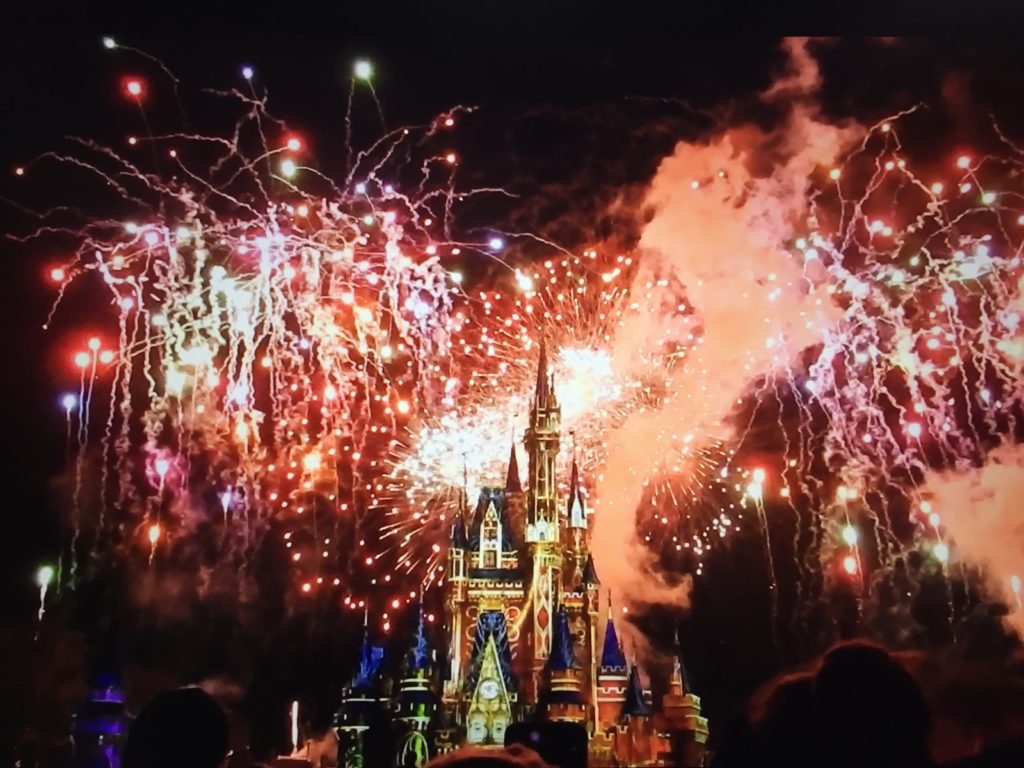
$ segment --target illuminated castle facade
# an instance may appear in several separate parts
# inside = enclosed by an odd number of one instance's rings
[[[560,409],[543,345],[524,443],[529,460],[527,482],[523,485],[513,444],[504,487],[483,487],[473,509],[466,509],[453,523],[444,588],[445,642],[431,652],[421,616],[390,709],[395,766],[420,766],[431,756],[465,745],[502,746],[510,724],[526,721],[558,721],[578,724],[588,732],[589,766],[701,765],[707,729],[698,698],[689,692],[677,646],[674,673],[657,712],[635,666],[624,658],[610,609],[601,611],[598,576],[588,547],[590,517],[575,460],[566,497],[559,494],[555,463],[560,447]],[[363,661],[337,718],[343,767],[354,768],[366,757],[361,734],[370,727],[370,713],[389,703],[372,692],[371,678],[380,658],[364,646]]]

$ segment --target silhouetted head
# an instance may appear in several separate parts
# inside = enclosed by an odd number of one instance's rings
[[[130,727],[124,757],[124,768],[218,768],[228,755],[228,723],[225,715],[213,698],[199,688],[186,688],[161,693],[143,709]]]
[[[806,766],[819,763],[811,759],[812,754],[807,733],[809,726],[813,719],[813,678],[807,673],[780,678],[770,689],[762,704],[752,714],[756,751],[759,763],[769,765]]]
[[[909,768],[929,764],[927,741],[930,724],[930,715],[920,686],[909,672],[883,648],[863,642],[852,642],[835,647],[825,655],[813,683],[814,731],[823,752],[833,766],[894,765]]]
[[[518,744],[514,744],[499,750],[475,748],[462,748],[441,756],[428,763],[427,768],[552,768],[535,752]]]

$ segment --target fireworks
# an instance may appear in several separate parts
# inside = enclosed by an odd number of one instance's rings
[[[271,529],[287,551],[299,597],[331,590],[346,608],[361,610],[371,589],[386,590],[393,611],[438,580],[452,514],[481,486],[503,481],[510,445],[521,440],[541,341],[547,345],[566,434],[560,477],[575,458],[591,495],[605,477],[610,437],[641,419],[657,437],[634,456],[638,521],[645,545],[692,554],[697,575],[707,552],[751,516],[767,533],[774,508],[812,517],[818,567],[855,579],[891,561],[908,543],[892,518],[909,514],[916,535],[940,564],[958,556],[918,486],[928,468],[981,464],[992,444],[1012,437],[1024,394],[1019,163],[961,154],[917,172],[900,142],[902,116],[871,128],[842,162],[813,165],[814,183],[795,237],[768,245],[775,267],[728,277],[741,289],[710,307],[719,272],[662,274],[637,253],[570,252],[534,238],[536,261],[507,262],[511,234],[459,235],[458,203],[493,190],[460,189],[452,131],[463,109],[450,110],[426,126],[396,129],[356,152],[342,172],[319,169],[305,139],[269,113],[250,66],[240,68],[247,93],[220,94],[239,110],[230,139],[179,133],[127,137],[127,153],[79,141],[80,157],[50,152],[24,168],[53,160],[100,179],[117,194],[117,219],[103,212],[74,225],[44,222],[31,238],[63,237],[69,257],[46,272],[59,295],[49,324],[59,328],[60,298],[83,282],[108,294],[104,332],[79,339],[68,365],[80,387],[60,400],[77,446],[74,522],[79,524],[89,450],[99,455],[98,526],[109,516],[134,533],[124,547],[158,567],[164,550],[214,529],[224,551],[248,557]],[[716,195],[736,210],[730,174],[718,169],[676,185],[696,204]],[[726,346],[742,338],[718,366],[731,377],[728,390],[709,373],[708,348]],[[125,96],[144,110],[149,85],[134,76],[123,80]],[[374,67],[362,59],[353,65],[351,87],[370,89]],[[131,157],[138,146],[170,170],[160,174]],[[750,245],[730,228],[729,245]],[[75,532],[72,556],[85,546]]]

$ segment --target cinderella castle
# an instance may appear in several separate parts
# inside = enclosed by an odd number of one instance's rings
[[[394,690],[386,690],[381,677],[383,650],[365,642],[357,673],[345,690],[335,723],[339,737],[339,765],[349,768],[373,765],[420,766],[434,756],[467,745],[500,747],[505,744],[507,730],[515,723],[568,722],[587,735],[588,766],[702,766],[708,728],[697,697],[690,691],[677,642],[673,674],[656,708],[635,664],[626,661],[609,606],[602,611],[599,578],[588,547],[591,511],[587,506],[574,460],[567,495],[559,494],[555,465],[560,446],[560,408],[543,344],[524,443],[528,458],[528,476],[524,488],[513,443],[504,487],[482,487],[474,508],[462,510],[452,526],[444,585],[445,641],[430,643],[422,610]]]

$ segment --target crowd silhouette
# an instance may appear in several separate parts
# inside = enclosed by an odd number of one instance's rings
[[[764,766],[858,768],[996,768],[1024,765],[1024,743],[1012,741],[978,746],[976,753],[954,762],[938,763],[928,751],[932,719],[921,685],[899,659],[880,646],[860,641],[839,644],[824,654],[811,670],[780,676],[755,694],[743,715],[723,725],[714,753],[707,759],[710,768],[741,768]],[[130,727],[122,768],[222,768],[230,762],[228,719],[213,698],[196,687],[164,692],[146,706]],[[532,750],[516,743],[501,750],[462,749],[431,760],[429,768],[547,768],[550,764]]]

